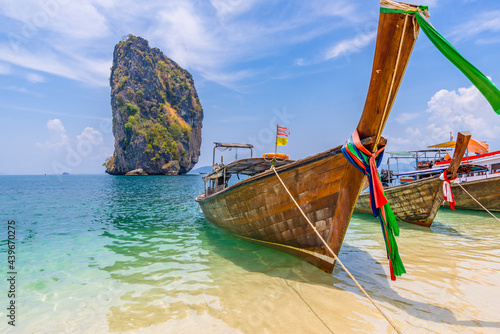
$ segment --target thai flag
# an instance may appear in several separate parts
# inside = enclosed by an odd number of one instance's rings
[[[285,127],[277,126],[277,134],[278,136],[282,136],[289,137],[290,135],[290,129]]]

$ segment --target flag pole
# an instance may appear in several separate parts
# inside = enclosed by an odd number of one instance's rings
[[[275,146],[275,154],[277,154],[277,145],[278,133],[278,129],[279,125],[277,123],[276,131]]]

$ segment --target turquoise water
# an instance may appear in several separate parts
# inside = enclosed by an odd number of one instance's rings
[[[226,235],[210,225],[203,217],[193,198],[204,189],[200,176],[128,177],[69,175],[65,176],[0,176],[0,215],[2,242],[0,301],[0,332],[25,333],[300,333],[392,332],[389,326],[338,265],[331,276],[289,255]],[[354,215],[339,257],[403,332],[416,333],[499,333],[500,327],[500,223],[486,213],[448,210],[442,209],[431,229],[402,223],[398,243],[408,273],[394,282],[390,281],[379,224],[367,215]],[[8,325],[7,311],[8,303],[7,222],[16,221],[16,327]]]

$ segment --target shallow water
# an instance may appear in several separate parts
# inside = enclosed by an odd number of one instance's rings
[[[0,296],[0,332],[25,333],[106,333],[110,332],[147,333],[390,333],[394,331],[338,265],[330,276],[287,254],[235,238],[214,228],[203,217],[193,198],[204,188],[199,176],[144,177],[70,176],[0,176],[0,213],[2,248]],[[398,244],[407,273],[395,282],[390,281],[381,231],[378,222],[368,215],[354,214],[339,257],[358,280],[404,333],[500,333],[500,223],[486,213],[441,209],[430,229],[402,223]],[[7,224],[8,220],[16,220],[16,327],[7,324],[8,291]]]

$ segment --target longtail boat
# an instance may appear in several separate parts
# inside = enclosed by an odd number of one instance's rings
[[[405,272],[397,250],[394,236],[399,233],[396,220],[393,215],[387,214],[390,210],[382,191],[375,164],[380,160],[380,154],[385,145],[385,140],[381,136],[393,104],[420,28],[424,31],[431,40],[478,88],[493,106],[495,111],[500,112],[500,93],[485,76],[459,55],[457,51],[444,40],[427,21],[427,7],[414,5],[388,0],[382,0],[381,4],[373,65],[367,96],[361,117],[350,141],[345,144],[297,161],[290,161],[277,165],[277,159],[250,158],[227,165],[216,165],[212,173],[204,177],[205,191],[196,198],[207,220],[217,227],[236,236],[290,253],[306,260],[327,272],[331,273],[335,263],[334,258],[339,252],[362,185],[365,174],[370,176],[370,184],[376,195],[376,205],[380,217],[390,265],[392,279]],[[248,175],[249,177],[231,185],[226,182],[231,173]],[[306,220],[314,222],[313,229]],[[283,189],[283,185],[288,188],[290,195]]]
[[[218,169],[203,179],[210,184],[205,192],[196,198],[207,220],[217,227],[227,232],[301,257],[327,272],[332,272],[334,264],[333,256],[325,251],[325,247],[308,224],[283,188],[273,171],[270,170],[271,162],[261,158],[245,159],[248,166],[255,160],[256,174],[250,166],[244,167],[250,177],[228,187],[224,187],[224,174],[227,179],[230,169]],[[363,181],[363,176],[342,154],[341,145],[324,152],[296,161],[276,166],[277,171],[308,217],[315,222],[316,227],[333,251],[338,255]],[[364,108],[357,129],[361,141],[372,152],[384,146],[386,142],[381,136],[412,51],[418,27],[412,18],[413,14],[393,13],[380,13],[374,60],[370,83]],[[232,166],[239,165],[237,160]]]
[[[427,227],[430,227],[443,201],[443,188],[444,178],[440,178],[440,175],[445,169],[448,180],[456,178],[458,169],[468,145],[471,135],[469,132],[459,132],[453,157],[446,168],[418,170],[414,172],[404,173],[405,177],[412,176],[416,178],[402,183],[384,188],[384,192],[385,196],[391,204],[391,207],[396,217],[403,221]],[[370,194],[366,193],[361,193],[355,207],[355,212],[368,213],[372,213]]]
[[[462,174],[461,172],[451,186],[452,191],[455,201],[455,208],[459,209],[474,210],[484,210],[484,208],[490,211],[500,211],[500,151],[495,151],[476,155],[468,156],[462,159],[462,165],[466,167],[469,163],[478,166],[482,166],[486,169],[477,171],[467,168]],[[443,161],[435,164],[433,168],[442,168],[447,166],[451,161]]]
[[[455,201],[455,208],[469,210],[484,210],[485,208],[490,211],[500,211],[500,175],[489,178],[478,179],[461,183],[459,179],[460,185],[457,183],[452,183],[452,190]]]

